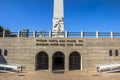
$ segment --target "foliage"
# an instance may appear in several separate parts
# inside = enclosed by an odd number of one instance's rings
[[[0,24],[0,32],[3,32],[3,28]]]
[[[7,36],[11,33],[9,29],[4,29],[0,24],[0,36],[1,38],[3,36],[3,32],[4,30],[6,35],[4,36]]]
[[[6,34],[10,34],[10,30],[8,29],[6,29],[5,32]]]

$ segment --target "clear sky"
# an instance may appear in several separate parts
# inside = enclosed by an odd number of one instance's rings
[[[64,0],[64,10],[65,26],[65,30],[72,32],[87,31],[87,32],[94,31],[99,31],[106,32],[104,31],[110,32],[108,31],[120,32],[120,0]],[[29,29],[31,31],[35,31],[33,30],[39,31],[43,30],[48,31],[52,30],[53,9],[53,0],[0,0],[0,25],[1,25],[5,28],[9,28],[10,30],[15,32],[16,31],[25,29]]]

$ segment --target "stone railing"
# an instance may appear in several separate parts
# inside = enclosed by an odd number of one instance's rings
[[[61,38],[120,38],[120,32],[97,32],[99,31],[93,32],[82,32],[84,31],[78,32],[69,32],[65,31],[67,32],[62,32],[63,37]],[[58,34],[58,35],[62,33],[56,33],[51,31],[47,32],[35,32],[37,31],[31,32],[20,32],[22,31],[14,32],[7,33],[4,31],[2,32],[0,32],[0,37],[4,37],[2,38],[7,37],[19,37],[17,38],[21,37],[36,38],[36,37],[39,38],[54,38],[52,37],[56,38],[52,35],[57,34]]]

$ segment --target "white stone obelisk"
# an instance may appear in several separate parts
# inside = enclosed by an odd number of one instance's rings
[[[53,22],[53,27],[52,31],[53,33],[52,37],[64,37],[64,12],[63,3],[64,5],[63,0],[54,0],[54,9]]]

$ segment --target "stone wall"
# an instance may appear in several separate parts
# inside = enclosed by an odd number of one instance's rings
[[[2,55],[0,56],[0,60],[3,59],[8,63],[13,64],[20,64],[26,68],[23,70],[35,70],[36,68],[36,56],[39,52],[43,51],[47,53],[49,56],[49,69],[47,70],[52,70],[52,57],[55,52],[59,51],[63,53],[64,53],[65,57],[65,70],[69,70],[69,57],[70,53],[74,52],[74,51],[78,52],[81,56],[81,71],[95,71],[96,69],[96,65],[101,64],[119,63],[120,59],[120,52],[119,54],[120,48],[120,39],[98,39],[80,38],[0,38],[0,48],[2,51]],[[109,56],[109,50],[112,50],[113,55],[111,56]],[[115,51],[118,50],[119,55],[117,56],[115,56]],[[7,50],[7,56],[4,55],[4,50]],[[4,61],[3,63],[5,63]]]

